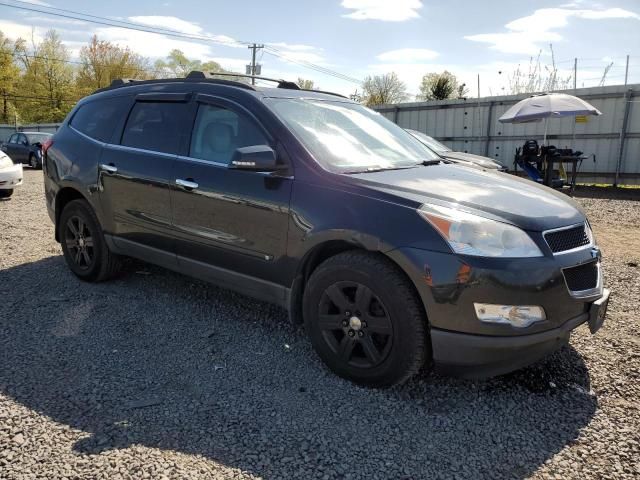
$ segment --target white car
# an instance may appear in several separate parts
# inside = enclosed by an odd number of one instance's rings
[[[0,151],[0,199],[9,198],[13,193],[14,188],[21,185],[23,180],[23,169],[21,164],[14,164],[12,160],[4,152]]]

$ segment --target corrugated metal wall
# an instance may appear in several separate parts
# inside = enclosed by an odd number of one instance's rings
[[[512,168],[516,148],[522,145],[526,139],[533,138],[541,142],[544,134],[544,122],[521,124],[502,124],[497,120],[511,106],[529,94],[492,97],[476,99],[408,103],[375,107],[381,113],[404,128],[411,128],[431,135],[455,150],[484,155],[496,159]],[[624,149],[620,164],[618,184],[640,184],[640,84],[624,86],[612,86],[577,89],[574,94],[591,103],[604,114],[597,117],[587,117],[587,123],[575,123],[574,118],[553,119],[549,120],[547,137],[550,144],[560,148],[571,147],[590,155],[595,154],[596,162],[585,160],[580,169],[579,182],[614,183],[621,145],[621,135],[626,109],[628,117],[624,143]]]
[[[22,125],[18,125],[18,131],[36,131],[50,133],[55,133],[60,125],[61,124],[54,123],[50,124],[40,124]],[[13,125],[0,124],[0,142],[5,142],[16,130],[15,126]]]

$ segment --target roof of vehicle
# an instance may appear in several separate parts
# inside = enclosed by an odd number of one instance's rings
[[[256,79],[273,82],[277,84],[275,88],[249,84],[235,80],[230,80],[222,77],[227,76],[232,78],[237,77],[251,78],[251,76],[236,74],[217,73],[211,74],[206,72],[192,71],[184,78],[158,79],[149,80],[121,79],[113,80],[110,86],[96,90],[94,94],[118,91],[123,88],[148,85],[192,83],[227,86],[235,88],[257,96],[266,97],[289,98],[313,98],[338,101],[353,102],[348,98],[336,93],[317,90],[301,89],[296,83],[264,77],[255,77]]]

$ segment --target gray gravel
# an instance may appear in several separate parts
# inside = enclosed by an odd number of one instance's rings
[[[569,346],[542,363],[513,374],[483,382],[464,381],[426,374],[397,389],[379,391],[360,388],[329,374],[312,351],[302,331],[291,328],[283,310],[132,260],[119,280],[97,285],[80,283],[65,266],[44,207],[41,173],[26,170],[26,184],[8,201],[0,205],[0,478],[336,478],[523,478],[631,478],[640,476],[640,398],[639,260],[632,248],[618,249],[608,232],[619,228],[635,229],[635,252],[639,245],[640,206],[639,202],[580,199],[591,214],[605,253],[606,280],[614,293],[605,327],[594,337],[582,326]]]

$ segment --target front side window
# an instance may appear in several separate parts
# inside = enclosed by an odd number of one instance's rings
[[[13,134],[10,138],[8,142],[9,143],[13,144],[17,143],[18,135],[19,134]]]
[[[23,145],[28,145],[27,137],[23,134],[19,134],[18,137],[18,144]]]
[[[187,112],[187,104],[180,102],[137,102],[131,111],[123,132],[121,145],[170,154],[178,154],[180,139],[179,133],[182,129]]]
[[[404,168],[419,164],[426,160],[436,160],[440,158],[408,133],[381,115],[359,104],[346,102],[309,99],[270,98],[266,99],[275,112],[294,133],[321,165],[330,170],[340,172],[363,172],[380,169]]]
[[[90,137],[96,140],[104,142],[109,142],[119,122],[126,113],[126,109],[131,104],[131,97],[109,97],[92,101],[81,106],[71,120],[70,125],[77,130]]]
[[[433,138],[421,132],[413,130],[408,130],[411,134],[428,147],[436,152],[441,153],[448,152],[452,150],[445,145],[439,142]]]
[[[200,104],[191,139],[191,143],[189,156],[218,163],[230,164],[233,153],[237,148],[258,145],[268,145],[269,141],[259,127],[249,118],[245,115],[223,107],[205,104]]]

